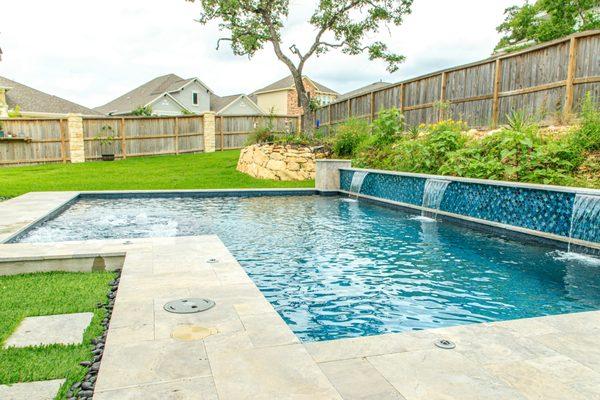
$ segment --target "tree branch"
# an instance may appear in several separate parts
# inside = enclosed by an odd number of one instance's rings
[[[318,32],[312,45],[305,55],[301,57],[299,68],[303,68],[303,66],[307,59],[311,57],[318,48],[320,44],[324,44],[321,40],[322,35],[335,24],[336,21],[345,13],[360,3],[361,0],[354,0],[341,9],[332,16],[330,20],[325,23]]]

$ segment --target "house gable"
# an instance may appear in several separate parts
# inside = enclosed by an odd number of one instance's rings
[[[210,110],[210,89],[198,80],[194,79],[180,89],[170,93],[186,110],[196,114],[200,114]],[[194,104],[194,93],[196,94],[197,100],[197,104]]]
[[[265,115],[265,112],[255,103],[245,95],[242,95],[237,98],[218,111],[218,115]]]
[[[148,104],[152,109],[153,115],[162,116],[171,116],[182,115],[184,107],[175,99],[171,95],[167,94],[163,94]]]

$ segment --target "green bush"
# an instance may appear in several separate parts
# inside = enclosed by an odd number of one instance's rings
[[[378,118],[373,121],[373,136],[374,134],[373,144],[382,145],[390,144],[397,140],[403,131],[404,129],[404,115],[397,109],[393,108],[389,109],[381,110],[378,115]]]
[[[347,157],[355,155],[357,151],[369,137],[371,128],[367,121],[358,119],[350,119],[336,127],[336,133],[332,141],[333,150],[335,155],[341,157]]]
[[[600,151],[600,111],[597,105],[592,98],[590,93],[588,91],[582,105],[581,120],[581,127],[574,133],[573,138],[575,144],[579,146],[584,150],[589,151]]]

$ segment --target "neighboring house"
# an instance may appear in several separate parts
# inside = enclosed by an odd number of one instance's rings
[[[213,94],[210,99],[211,103],[209,108],[218,115],[254,116],[261,115],[266,115],[266,112],[261,109],[254,101],[244,94],[240,94],[225,96],[221,97]]]
[[[303,111],[301,106],[299,106],[297,93],[293,78],[291,75],[254,92],[252,96],[258,106],[267,113],[271,113],[277,115],[302,115]],[[336,99],[338,93],[331,89],[305,76],[303,78],[305,86],[311,99],[315,99],[319,104],[324,105],[328,104]]]
[[[336,101],[341,101],[357,96],[369,93],[383,88],[391,84],[391,83],[379,81],[380,82],[375,82],[357,89],[348,92],[341,95],[337,97]]]
[[[6,117],[9,110],[14,110],[17,105],[20,110],[21,115],[25,117],[62,117],[71,113],[75,113],[90,116],[97,116],[102,114],[91,109],[56,96],[45,93],[4,77],[0,76],[0,117]]]
[[[96,107],[95,110],[107,115],[128,115],[140,107],[150,107],[154,115],[165,116],[181,115],[190,113],[199,114],[210,110],[210,97],[213,92],[209,87],[197,78],[184,79],[174,74],[168,74],[154,79],[102,106]]]

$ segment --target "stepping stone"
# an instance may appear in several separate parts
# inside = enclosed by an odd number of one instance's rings
[[[83,340],[83,334],[85,330],[89,325],[93,317],[93,313],[75,313],[73,314],[68,314],[32,317],[28,317],[23,320],[12,335],[6,341],[4,347],[23,347],[56,344],[80,344]]]
[[[0,399],[5,400],[53,400],[56,396],[60,388],[64,383],[66,379],[58,379],[56,380],[42,381],[21,383],[17,383],[9,385],[0,385]]]

